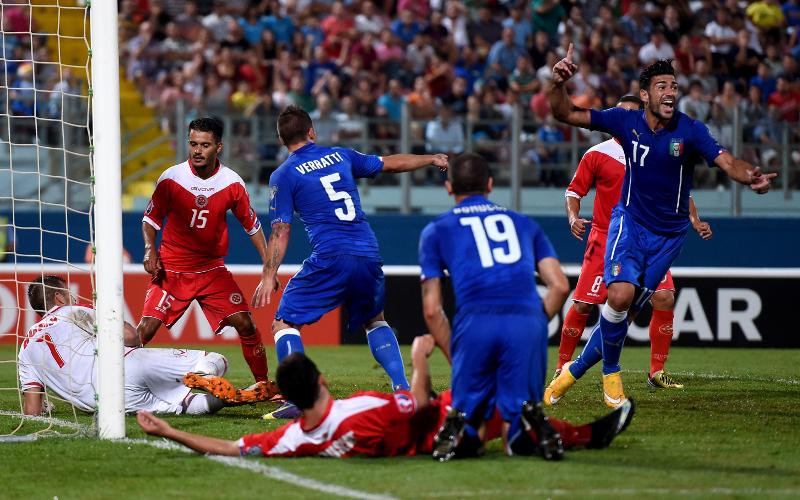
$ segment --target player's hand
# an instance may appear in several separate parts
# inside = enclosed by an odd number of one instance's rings
[[[581,242],[585,234],[587,225],[591,224],[591,221],[586,219],[580,218],[579,217],[571,220],[570,223],[570,230],[573,236]]]
[[[136,419],[141,428],[148,434],[158,436],[164,436],[171,428],[167,422],[155,416],[152,413],[142,410],[137,413]]]
[[[413,359],[427,359],[432,353],[436,345],[436,343],[432,335],[428,334],[424,334],[414,338],[411,349],[411,354]]]
[[[145,248],[145,252],[143,262],[145,271],[150,274],[154,276],[162,269],[162,263],[159,255],[157,250],[152,247],[148,248]]]
[[[438,168],[443,172],[447,171],[448,167],[448,155],[440,153],[438,154],[434,154],[431,163]]]
[[[271,295],[279,289],[281,284],[276,275],[274,278],[263,277],[257,286],[251,301],[251,306],[255,308],[259,308],[271,303]]]
[[[703,240],[707,240],[711,239],[713,233],[711,227],[709,223],[702,221],[698,220],[695,222],[691,222],[694,229]]]
[[[768,192],[771,186],[771,179],[777,177],[778,173],[762,173],[760,167],[755,167],[751,173],[750,186],[751,190],[752,190],[759,194],[764,194]]]
[[[560,60],[553,68],[552,73],[553,83],[556,85],[561,85],[571,78],[577,72],[577,66],[573,61],[573,45],[571,42],[567,51],[566,57]]]

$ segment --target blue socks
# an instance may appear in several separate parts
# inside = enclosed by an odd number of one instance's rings
[[[374,358],[383,368],[391,379],[393,390],[408,390],[410,386],[405,374],[403,361],[398,342],[394,333],[386,321],[378,321],[370,325],[371,328],[367,330],[367,341]]]
[[[602,337],[599,323],[593,330],[582,352],[569,367],[570,373],[577,379],[581,378],[587,370],[602,360]]]
[[[299,331],[294,328],[282,329],[274,335],[275,347],[278,360],[279,363],[290,354],[298,352],[304,352],[304,348],[302,342]]]
[[[599,323],[602,340],[603,375],[605,375],[621,371],[619,363],[621,352],[628,329],[627,311],[616,311],[607,304],[602,309]]]

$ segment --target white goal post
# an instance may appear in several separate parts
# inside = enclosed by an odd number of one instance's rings
[[[92,159],[95,175],[95,200],[94,213],[96,257],[95,264],[96,319],[98,343],[98,434],[101,439],[125,438],[124,382],[123,373],[123,317],[124,307],[122,263],[121,156],[118,27],[117,1],[111,0],[95,0],[90,5],[91,49],[91,83],[90,87],[92,118]]]

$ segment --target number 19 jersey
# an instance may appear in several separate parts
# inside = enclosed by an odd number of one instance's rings
[[[291,223],[294,211],[298,213],[305,226],[312,249],[312,255],[318,256],[339,255],[353,255],[381,259],[376,238],[362,211],[356,182],[356,178],[373,177],[383,169],[383,161],[379,156],[365,155],[347,148],[328,148],[311,142],[294,151],[270,176],[270,224]]]
[[[520,305],[541,310],[541,301],[537,292],[534,274],[539,260],[557,256],[549,240],[537,223],[525,216],[493,203],[482,196],[471,196],[427,225],[421,235],[419,252],[422,280],[444,277],[444,271],[448,270],[452,280],[458,309],[468,311],[470,306],[497,306]]]

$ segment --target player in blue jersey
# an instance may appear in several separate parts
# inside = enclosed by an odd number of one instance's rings
[[[547,459],[560,459],[563,451],[561,439],[541,412],[547,357],[547,322],[561,308],[569,291],[568,283],[550,242],[537,223],[529,218],[489,201],[486,197],[493,183],[487,161],[477,154],[462,154],[453,161],[446,182],[448,193],[455,197],[456,206],[427,225],[420,236],[419,255],[421,270],[423,306],[427,327],[452,364],[452,411],[435,440],[434,458],[444,461],[454,457],[477,456],[482,449],[479,431],[482,425],[498,407],[503,419],[506,449],[509,454],[530,454],[537,452]],[[441,281],[449,273],[455,295],[457,311],[451,338],[450,324],[442,308]],[[537,294],[535,276],[536,270],[549,290],[542,299]],[[533,430],[537,440],[532,440],[528,430]]]
[[[694,166],[686,163],[689,157],[699,155],[710,165],[718,165],[732,180],[748,186],[759,195],[767,192],[776,173],[763,174],[759,168],[733,156],[719,145],[704,124],[676,110],[678,87],[671,61],[660,60],[645,68],[639,76],[640,96],[644,104],[642,110],[609,109],[601,111],[584,109],[574,106],[566,93],[565,84],[578,68],[572,61],[571,44],[566,57],[553,66],[553,83],[547,92],[554,117],[567,124],[610,133],[623,147],[626,159],[626,172],[620,199],[612,212],[606,248],[604,278],[608,291],[608,299],[601,312],[598,332],[594,332],[582,354],[550,384],[545,393],[546,404],[555,404],[587,369],[603,359],[604,403],[613,408],[625,402],[619,360],[628,326],[628,312],[638,310],[650,297],[680,252],[689,226],[689,197],[692,187]]]
[[[286,285],[272,328],[279,362],[290,353],[304,351],[299,329],[304,325],[316,322],[327,312],[344,303],[349,315],[349,331],[364,326],[367,332],[367,340],[373,355],[390,377],[394,389],[409,389],[397,340],[383,315],[385,295],[382,262],[376,238],[362,211],[356,182],[357,178],[374,177],[380,173],[395,173],[413,171],[432,164],[445,172],[449,160],[445,154],[423,155],[400,154],[383,157],[362,154],[351,149],[317,145],[312,121],[307,113],[299,107],[289,106],[279,115],[277,127],[280,140],[288,149],[291,155],[271,175],[269,184],[271,234],[269,239],[264,284],[271,292],[279,288],[277,272],[287,249],[293,215],[296,211],[305,225],[313,253],[304,261],[301,269]],[[288,406],[272,413],[276,418],[300,414],[295,408]]]

